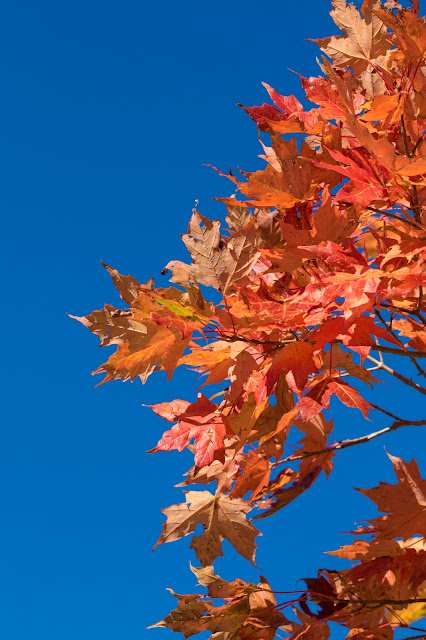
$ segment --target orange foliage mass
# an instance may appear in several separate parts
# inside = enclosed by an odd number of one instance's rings
[[[104,380],[146,378],[162,369],[170,379],[177,366],[191,367],[203,377],[203,389],[213,386],[210,399],[201,393],[195,403],[179,400],[150,407],[173,424],[151,452],[187,449],[194,453],[194,464],[183,484],[217,484],[216,491],[187,491],[186,502],[163,509],[167,518],[157,544],[183,538],[201,526],[203,532],[190,543],[203,567],[191,569],[208,594],[177,596],[179,606],[157,625],[182,632],[185,638],[207,629],[215,640],[273,640],[277,630],[293,640],[327,640],[329,621],[346,626],[349,639],[391,640],[395,628],[409,626],[426,612],[426,483],[415,464],[390,455],[399,483],[361,491],[384,513],[356,532],[355,542],[333,553],[357,563],[343,571],[321,570],[316,578],[306,580],[306,589],[292,594],[295,617],[287,620],[265,578],[257,585],[238,580],[228,583],[215,574],[211,563],[222,554],[221,540],[227,539],[241,555],[254,563],[257,529],[246,516],[253,509],[259,519],[271,515],[308,490],[321,473],[333,473],[333,458],[339,450],[362,443],[401,426],[426,424],[426,419],[402,418],[368,400],[368,390],[378,382],[369,369],[381,370],[425,396],[423,360],[426,356],[426,175],[426,20],[420,17],[418,0],[405,9],[395,0],[364,0],[360,11],[345,0],[332,0],[332,18],[344,34],[315,40],[324,54],[320,77],[300,78],[307,99],[314,105],[307,111],[294,96],[283,96],[265,84],[274,106],[243,107],[271,143],[262,142],[266,167],[258,171],[225,176],[236,186],[236,194],[222,200],[227,205],[226,228],[194,211],[183,239],[191,257],[190,263],[172,261],[166,266],[172,286],[156,289],[151,279],[145,285],[106,266],[127,308],[119,311],[110,305],[79,320],[101,339],[101,346],[117,345],[117,351],[94,373],[106,373]],[[332,440],[333,423],[323,417],[332,397],[368,417],[379,411],[389,416],[389,428],[339,443]],[[415,367],[415,380],[391,368],[385,360],[390,353]],[[290,454],[286,445],[289,433],[297,428],[304,436]],[[216,304],[206,301],[203,286],[216,290]]]

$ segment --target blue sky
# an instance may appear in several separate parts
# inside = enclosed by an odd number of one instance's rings
[[[76,0],[72,3],[22,0],[3,4],[0,12],[1,100],[0,108],[2,251],[7,268],[3,281],[4,418],[0,448],[0,630],[7,640],[106,640],[172,637],[168,630],[144,630],[169,612],[175,603],[164,587],[183,593],[195,590],[195,579],[189,570],[189,538],[151,550],[164,522],[159,508],[182,500],[181,490],[173,488],[191,464],[190,454],[144,454],[156,444],[166,424],[141,405],[180,397],[192,399],[195,380],[191,373],[179,372],[168,386],[163,373],[151,377],[146,385],[115,382],[95,389],[90,372],[106,360],[108,350],[98,350],[98,340],[65,314],[83,315],[108,303],[121,305],[101,260],[144,281],[153,276],[162,284],[161,270],[170,259],[186,259],[179,233],[184,232],[196,198],[203,214],[222,217],[224,207],[211,198],[230,194],[233,186],[202,163],[253,170],[261,165],[256,127],[236,103],[252,106],[268,99],[261,82],[266,81],[282,93],[301,96],[298,77],[287,69],[316,75],[316,46],[303,40],[337,32],[328,15],[328,1],[260,3],[223,0],[207,3]],[[314,574],[318,567],[337,564],[321,552],[337,548],[346,539],[337,532],[352,529],[355,521],[376,515],[374,505],[351,488],[376,486],[380,480],[394,482],[392,467],[383,451],[384,441],[378,441],[340,453],[332,479],[320,481],[307,493],[273,518],[262,521],[258,567],[278,591],[301,587],[296,580]],[[413,428],[398,431],[385,441],[390,453],[410,459],[426,444],[425,435]],[[217,562],[217,572],[224,577],[257,580],[259,573],[225,544],[225,558]],[[352,437],[375,429],[354,412],[344,412],[335,404],[336,438]],[[416,412],[417,399],[402,388],[392,399],[391,410]],[[381,383],[374,395],[385,403],[390,388]]]

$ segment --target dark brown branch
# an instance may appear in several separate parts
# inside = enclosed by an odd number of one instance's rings
[[[404,148],[405,154],[408,158],[411,158],[411,156],[408,145],[408,138],[406,130],[405,125],[404,117],[402,115],[401,120],[401,131],[403,139]]]
[[[413,212],[416,222],[420,223],[421,221],[421,214],[418,196],[417,186],[413,184],[412,189],[412,195],[411,200]]]
[[[366,443],[375,438],[391,432],[405,426],[426,426],[426,420],[415,421],[402,419],[376,405],[370,404],[373,408],[378,410],[395,419],[395,422],[391,425],[378,431],[353,439],[343,440],[323,449],[315,451],[306,451],[297,455],[293,454],[273,465],[273,468],[284,463],[301,460],[307,458],[330,453],[360,444]]]
[[[385,210],[381,210],[377,208],[370,206],[366,206],[367,209],[380,214],[387,217],[395,219],[399,221],[407,224],[415,228],[423,230],[423,226],[418,222],[405,218],[403,218],[395,214],[389,212]]]
[[[419,289],[419,295],[416,312],[418,314],[420,314],[422,306],[423,300],[423,288],[420,284]]]
[[[410,155],[411,159],[414,155],[414,154],[422,143],[424,139],[424,137],[423,135],[419,137]]]
[[[391,324],[388,324],[382,317],[379,310],[376,309],[375,312],[380,321],[388,332],[396,339],[403,349],[405,346],[398,336],[393,330]],[[410,356],[410,359],[420,375],[426,376],[426,372],[422,369],[413,356]]]
[[[410,200],[411,207],[413,212],[414,218],[417,223],[421,222],[420,206],[419,205],[417,187],[416,185],[412,185],[411,195]],[[404,118],[402,115],[401,120],[401,131],[403,139],[405,153],[408,158],[412,158],[412,152],[409,151],[408,140],[407,132],[406,131]]]
[[[400,356],[405,356],[411,358],[426,358],[426,352],[412,351],[405,350],[385,346],[381,345],[375,345],[370,348],[376,351],[384,353],[387,353]],[[333,343],[343,344],[343,340],[333,340]]]
[[[338,598],[334,598],[333,600],[340,603],[352,604],[375,605],[383,606],[392,605],[406,605],[426,602],[426,598],[413,598],[397,600],[379,600],[381,599],[373,600],[364,600],[359,599],[349,600]],[[312,598],[314,602],[323,601],[330,601],[331,598],[323,598],[316,595]]]
[[[405,356],[411,358],[426,358],[426,352],[412,351],[405,351],[401,349],[394,348],[381,345],[375,345],[372,349],[383,353],[387,353],[400,356]]]

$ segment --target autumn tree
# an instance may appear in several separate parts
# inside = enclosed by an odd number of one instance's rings
[[[109,305],[78,320],[99,336],[102,346],[117,345],[116,351],[94,373],[105,373],[102,383],[116,379],[145,381],[152,373],[164,369],[169,380],[179,365],[206,376],[196,402],[180,399],[150,406],[170,424],[151,453],[189,448],[195,458],[183,484],[198,487],[185,492],[184,502],[163,509],[166,519],[157,545],[194,534],[191,544],[199,563],[191,569],[207,594],[176,595],[178,607],[156,625],[182,632],[185,638],[207,629],[215,640],[273,640],[276,634],[296,640],[327,640],[330,622],[340,623],[350,638],[390,640],[396,628],[410,629],[426,612],[426,484],[416,463],[388,455],[396,473],[396,483],[360,490],[383,513],[353,532],[354,542],[331,553],[353,563],[342,571],[323,569],[279,604],[265,577],[257,585],[238,579],[227,583],[212,568],[225,538],[244,558],[254,563],[258,530],[253,521],[272,516],[310,488],[320,474],[333,473],[333,460],[344,448],[358,446],[401,427],[426,425],[424,413],[410,405],[405,416],[393,413],[391,390],[385,408],[374,403],[375,370],[424,397],[426,393],[426,161],[424,140],[426,125],[426,21],[420,17],[418,0],[403,8],[396,0],[364,0],[360,10],[345,0],[332,0],[331,16],[343,34],[315,40],[323,53],[319,77],[300,78],[306,98],[313,106],[307,111],[295,96],[283,96],[266,84],[272,104],[244,108],[261,133],[266,169],[225,175],[235,186],[237,193],[221,200],[226,206],[225,227],[194,209],[184,241],[192,262],[171,261],[165,268],[172,286],[156,288],[152,279],[143,284],[105,265],[126,306],[121,310]],[[332,438],[333,422],[323,417],[332,397],[366,417],[385,414],[388,426],[336,443]],[[295,429],[303,435],[297,448],[289,451],[287,441]],[[208,287],[217,291],[208,302]]]

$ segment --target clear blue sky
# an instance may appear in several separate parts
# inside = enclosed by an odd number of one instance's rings
[[[165,585],[182,593],[197,589],[187,562],[195,560],[187,539],[152,550],[164,520],[159,508],[181,501],[181,490],[172,488],[191,464],[190,454],[144,454],[155,445],[166,425],[140,404],[192,397],[193,375],[180,372],[168,386],[163,374],[152,376],[147,385],[114,382],[96,389],[90,372],[108,357],[107,349],[99,350],[97,338],[64,314],[84,315],[108,302],[121,305],[100,260],[144,281],[153,275],[161,282],[160,270],[171,258],[186,259],[178,233],[184,232],[196,198],[204,215],[223,216],[223,208],[211,198],[232,193],[232,185],[201,164],[210,163],[226,170],[233,164],[250,171],[261,165],[256,127],[235,103],[260,104],[268,97],[260,83],[264,80],[282,92],[300,94],[298,78],[288,68],[315,75],[317,47],[302,40],[336,33],[325,1],[260,3],[256,1],[162,2],[76,0],[72,2],[4,2],[0,12],[1,101],[0,134],[3,277],[3,421],[0,448],[0,634],[6,640],[108,640],[170,637],[168,630],[144,630],[167,614],[175,604]],[[394,482],[393,470],[383,451],[384,441],[379,441],[341,453],[330,481],[319,480],[313,489],[270,520],[262,520],[258,566],[278,590],[297,588],[296,580],[337,562],[321,553],[345,542],[336,532],[351,529],[355,520],[376,515],[374,506],[350,487],[378,485],[379,480]],[[393,434],[386,442],[389,452],[409,459],[426,445],[425,436],[413,428]],[[225,560],[218,560],[217,571],[225,577],[257,580],[258,572],[225,545]],[[336,438],[356,436],[374,429],[356,413],[337,410]],[[416,412],[416,399],[403,389],[400,398],[392,397],[392,409]],[[375,396],[387,397],[383,383]]]

